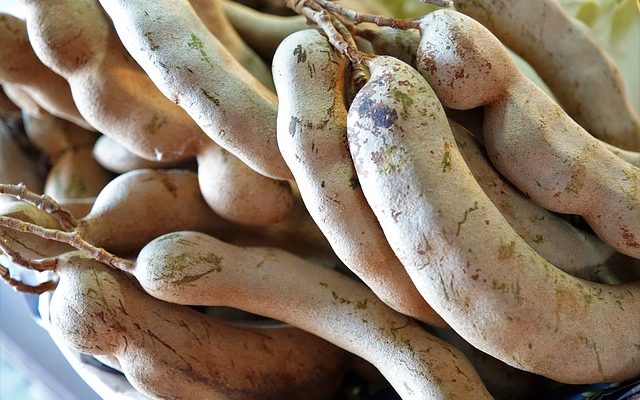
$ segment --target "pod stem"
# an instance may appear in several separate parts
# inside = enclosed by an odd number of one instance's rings
[[[0,277],[4,282],[15,290],[19,292],[34,294],[39,295],[48,291],[56,289],[57,282],[51,280],[41,283],[37,285],[30,285],[18,280],[11,277],[9,269],[4,266],[0,265]]]
[[[49,229],[30,223],[13,218],[4,216],[0,216],[0,227],[19,232],[32,234],[42,238],[68,244],[76,249],[88,254],[96,260],[112,268],[127,272],[132,272],[135,266],[134,262],[129,260],[118,257],[108,252],[104,249],[97,247],[87,242],[76,232],[66,232],[55,229]]]
[[[40,272],[45,271],[55,271],[57,265],[57,261],[55,258],[51,258],[42,260],[32,260],[24,257],[10,245],[11,238],[2,234],[0,238],[0,249],[11,262],[24,268]]]
[[[21,184],[0,184],[0,194],[6,194],[29,203],[50,214],[59,222],[61,227],[67,232],[72,230],[79,225],[77,221],[69,211],[64,208],[48,195],[39,195],[28,190],[25,185],[20,183]]]
[[[372,14],[360,13],[354,10],[345,7],[328,0],[311,0],[323,8],[346,18],[355,24],[366,23],[371,23],[380,26],[387,26],[392,28],[405,30],[412,29],[419,29],[420,25],[419,19],[402,19]],[[444,6],[450,6],[451,1],[430,0],[421,2]]]

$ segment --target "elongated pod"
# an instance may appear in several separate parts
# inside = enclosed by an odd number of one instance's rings
[[[37,55],[46,65],[65,78],[70,84],[74,99],[84,118],[99,131],[111,137],[137,155],[152,160],[183,160],[193,156],[197,150],[207,139],[186,113],[162,95],[152,82],[126,52],[111,25],[96,0],[28,0],[27,4],[27,26],[31,42]]]
[[[180,304],[226,305],[286,322],[319,336],[367,360],[376,366],[395,388],[404,400],[460,398],[486,399],[490,397],[471,365],[459,351],[427,333],[413,320],[394,311],[385,305],[365,286],[337,272],[314,265],[281,250],[266,248],[248,248],[232,246],[206,235],[193,232],[178,232],[160,237],[147,245],[140,253],[133,273],[147,292],[160,299]]]
[[[478,185],[458,151],[441,104],[431,88],[418,72],[402,62],[386,57],[379,57],[367,62],[373,76],[355,98],[348,115],[348,139],[356,170],[366,197],[381,225],[390,244],[422,295],[456,332],[474,346],[515,367],[569,383],[616,381],[640,374],[640,285],[636,283],[611,287],[582,280],[566,274],[541,257],[515,232]]]
[[[64,152],[73,149],[78,149],[83,147],[92,146],[98,136],[95,132],[88,131],[74,124],[51,115],[41,116],[35,116],[23,112],[22,117],[26,134],[32,144],[41,152],[47,156],[51,163],[55,163]]]
[[[121,174],[138,169],[167,168],[175,167],[179,162],[164,162],[147,160],[137,156],[115,141],[107,136],[101,136],[95,143],[93,150],[93,155],[97,162],[104,168],[110,171]]]
[[[503,45],[481,24],[462,14],[446,10],[440,10],[426,16],[422,21],[422,37],[419,51],[418,68],[427,79],[445,106],[457,109],[465,109],[484,105],[484,140],[487,151],[495,167],[510,181],[538,204],[553,211],[583,216],[599,237],[620,252],[640,259],[640,192],[638,188],[640,169],[617,157],[576,123],[534,84],[519,72]],[[451,37],[459,38],[451,44]]]
[[[50,113],[40,106],[21,86],[8,83],[4,83],[3,86],[4,91],[8,98],[22,110],[28,114],[45,117]]]
[[[553,92],[555,96],[571,117],[593,135],[616,146],[630,150],[640,151],[640,119],[630,103],[618,68],[586,27],[566,14],[557,0],[541,0],[537,1],[521,0],[498,1],[490,0],[454,0],[456,8],[483,24],[505,44],[529,62]]]
[[[37,168],[35,161],[25,154],[11,136],[10,132],[4,122],[0,120],[0,183],[14,183],[12,184],[22,183],[26,185],[30,190],[41,191],[43,187],[44,181]],[[6,198],[0,194],[0,198]]]
[[[273,83],[270,70],[265,63],[252,48],[245,43],[243,39],[234,28],[227,17],[222,7],[221,0],[189,0],[189,2],[203,23],[224,46],[232,56],[267,88],[274,90]]]
[[[160,301],[144,294],[126,275],[76,253],[68,253],[59,258],[57,271],[61,279],[51,299],[50,314],[51,326],[72,348],[83,353],[115,357],[130,383],[140,392],[154,399],[285,399],[302,395],[310,399],[329,399],[337,389],[344,369],[345,355],[342,351],[317,338],[293,328],[271,328],[263,329],[232,326],[209,318],[189,308]]]
[[[236,2],[227,0],[221,0],[222,6],[227,17],[233,26],[245,41],[263,57],[267,60],[271,60],[277,48],[286,37],[293,33],[307,28],[308,27],[305,17],[301,16],[279,16],[258,11]]]
[[[199,19],[187,0],[146,0],[133,3],[126,1],[101,1],[103,7],[112,19],[119,36],[129,52],[143,68],[166,97],[180,105],[216,143],[229,151],[255,170],[269,177],[277,179],[290,179],[291,175],[278,150],[275,130],[277,109],[275,96],[246,71],[228,52]],[[164,28],[170,26],[170,31]]]
[[[16,86],[28,94],[39,105],[52,114],[88,129],[92,128],[81,116],[73,101],[69,87],[65,80],[45,66],[36,56],[29,42],[25,22],[15,17],[5,14],[0,14],[0,57],[3,61],[0,65],[0,82]]]
[[[293,203],[289,182],[271,179],[257,173],[228,151],[212,143],[209,147],[198,155],[198,177],[202,194],[205,200],[214,212],[226,219],[235,223],[252,226],[268,226],[283,221],[291,210]]]
[[[609,268],[608,262],[615,260],[615,251],[592,235],[577,229],[562,218],[535,204],[516,189],[495,170],[481,147],[465,128],[453,121],[448,120],[459,150],[475,179],[488,197],[513,228],[526,242],[535,251],[548,261],[569,274],[588,280],[597,280],[599,276],[607,277],[603,272]]]
[[[93,198],[97,196],[102,190],[112,179],[113,175],[98,164],[92,155],[92,147],[83,147],[76,150],[70,149],[59,157],[57,161],[52,167],[48,174],[44,189],[44,193],[50,196],[54,199],[62,203],[72,199]]]
[[[375,217],[367,204],[357,179],[346,142],[346,119],[345,90],[350,74],[347,60],[334,51],[326,38],[317,30],[304,30],[288,37],[279,47],[274,58],[274,78],[279,99],[278,130],[278,142],[284,158],[293,173],[304,201],[310,213],[331,244],[334,250],[348,268],[354,272],[391,308],[429,323],[442,326],[443,322],[422,298],[388,245]]]

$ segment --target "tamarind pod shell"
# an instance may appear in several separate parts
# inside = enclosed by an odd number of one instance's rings
[[[66,151],[94,145],[98,135],[94,132],[88,131],[70,122],[56,117],[52,115],[40,116],[35,116],[28,113],[23,113],[22,118],[24,124],[25,132],[30,141],[37,149],[48,157],[52,164],[55,164],[59,156]]]
[[[209,30],[226,48],[238,62],[267,88],[273,91],[275,90],[270,69],[258,55],[243,39],[236,31],[223,10],[221,0],[189,0],[189,2],[196,12],[200,19]]]
[[[284,220],[292,208],[293,200],[289,183],[285,181],[278,181],[259,174],[250,168],[231,153],[212,143],[207,149],[198,155],[198,178],[202,195],[207,203],[215,213],[233,223],[251,226],[269,226]]]
[[[187,0],[137,1],[135,5],[125,1],[103,1],[102,5],[112,19],[124,45],[166,97],[183,107],[210,138],[258,172],[270,178],[285,180],[292,178],[278,150],[276,138],[277,98],[240,65],[199,19]],[[171,26],[172,30],[165,30],[163,26]]]
[[[169,161],[184,160],[193,156],[206,139],[198,127],[183,110],[164,97],[149,78],[124,49],[107,17],[96,0],[68,0],[42,1],[31,0],[26,2],[27,26],[31,43],[38,57],[50,68],[62,76],[69,82],[75,102],[83,116],[99,131],[111,137],[136,155],[151,160]]]
[[[80,221],[77,231],[85,240],[97,246],[118,254],[130,254],[136,252],[152,239],[165,233],[185,229],[189,229],[208,232],[216,232],[228,225],[208,207],[201,195],[196,174],[185,170],[137,170],[122,175],[114,179],[100,192],[90,213]]]
[[[454,348],[430,335],[412,319],[394,311],[383,303],[364,285],[338,272],[317,266],[278,249],[239,247],[227,244],[207,235],[194,232],[175,232],[158,238],[148,244],[138,255],[134,274],[146,292],[165,301],[199,305],[230,306],[285,322],[316,335],[361,357],[375,365],[405,400],[445,398],[490,398],[478,376],[464,356]]]
[[[580,215],[584,218],[600,239],[620,252],[635,258],[640,258],[640,194],[637,183],[640,178],[640,169],[617,157],[575,122],[532,82],[519,72],[506,50],[496,37],[480,24],[466,15],[446,10],[440,10],[423,17],[418,67],[446,106],[465,109],[485,105],[483,134],[486,149],[493,164],[503,175],[536,203],[552,211]],[[463,38],[451,45],[451,37]]]
[[[45,183],[44,193],[59,201],[64,202],[64,200],[96,197],[101,191],[112,179],[113,175],[97,163],[93,157],[91,147],[83,147],[76,150],[69,150],[61,155],[51,169]]]
[[[567,383],[579,383],[623,380],[640,374],[640,349],[633,345],[640,340],[640,287],[637,283],[611,287],[575,278],[558,269],[538,255],[515,232],[478,185],[457,149],[441,104],[432,89],[416,71],[399,61],[386,57],[377,57],[368,62],[371,78],[354,99],[348,114],[348,139],[357,173],[367,200],[378,219],[390,244],[422,295],[456,332],[475,347],[515,367]]]
[[[538,73],[570,116],[594,136],[623,149],[640,151],[640,118],[629,102],[619,69],[589,30],[578,21],[571,18],[556,0],[531,1],[523,0],[515,1],[455,0],[455,8],[482,23],[506,45],[525,59]],[[507,13],[510,18],[502,18]]]
[[[347,60],[332,50],[327,39],[316,30],[305,30],[290,35],[279,47],[274,58],[274,78],[279,97],[278,132],[278,141],[284,158],[293,173],[306,206],[310,213],[331,244],[336,253],[349,269],[358,275],[384,302],[397,311],[437,326],[443,326],[444,322],[421,297],[386,241],[385,237],[360,188],[346,142],[346,119],[345,90],[349,73]]]
[[[271,60],[278,46],[286,37],[295,32],[308,28],[305,17],[301,16],[277,16],[257,11],[234,1],[223,0],[221,4],[228,19],[240,36],[256,51],[266,60]]]
[[[329,399],[336,391],[343,375],[346,358],[344,352],[313,336],[291,327],[262,329],[232,326],[212,319],[186,307],[156,300],[143,293],[131,279],[121,272],[109,268],[76,252],[60,256],[58,266],[60,280],[51,300],[50,311],[51,328],[72,348],[83,353],[115,357],[128,380],[139,392],[152,398],[219,399],[263,399],[276,400],[295,397],[303,393],[306,398],[317,400]]]
[[[25,91],[20,86],[6,83],[3,86],[4,91],[8,98],[22,110],[29,114],[42,117],[45,117],[50,114],[43,108]]]
[[[0,59],[4,60],[0,67],[0,82],[14,86],[25,92],[37,104],[48,112],[59,117],[70,121],[86,129],[93,129],[79,113],[73,101],[69,87],[64,79],[46,67],[36,56],[29,42],[25,22],[13,16],[5,14],[0,14]],[[35,110],[31,107],[31,111]]]
[[[171,168],[177,166],[180,162],[164,162],[147,160],[138,156],[131,152],[114,140],[106,136],[101,136],[95,143],[93,150],[93,155],[96,161],[104,168],[110,171],[121,174],[139,169]]]

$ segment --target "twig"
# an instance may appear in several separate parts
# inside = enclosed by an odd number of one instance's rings
[[[401,19],[379,15],[360,13],[354,10],[345,7],[327,0],[312,0],[325,9],[343,16],[355,24],[366,23],[372,23],[381,26],[388,26],[397,29],[407,30],[408,29],[420,29],[420,21],[416,19]]]
[[[116,256],[87,242],[76,232],[66,232],[54,229],[49,229],[13,218],[4,216],[0,216],[0,226],[9,229],[20,232],[33,234],[42,238],[68,244],[77,249],[88,254],[96,260],[112,268],[127,272],[133,271],[135,264],[131,261]]]
[[[0,184],[0,194],[6,194],[34,205],[55,217],[65,231],[71,231],[78,225],[77,221],[70,212],[62,207],[53,199],[46,195],[39,195],[28,190],[25,185],[21,184],[14,185],[10,184]]]
[[[0,266],[0,278],[16,291],[33,294],[39,295],[43,293],[56,288],[57,284],[55,281],[50,280],[37,285],[28,285],[21,281],[15,279],[11,277],[9,269],[1,265]]]
[[[0,241],[0,251],[2,251],[11,262],[25,268],[41,272],[44,271],[55,271],[57,264],[57,260],[54,258],[47,259],[40,261],[26,259],[17,251],[10,246],[6,237],[2,237]]]

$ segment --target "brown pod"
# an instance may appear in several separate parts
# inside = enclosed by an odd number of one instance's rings
[[[36,103],[48,112],[59,117],[70,121],[87,129],[91,129],[90,125],[83,119],[75,105],[68,85],[64,79],[46,67],[36,56],[29,42],[25,22],[13,16],[0,13],[0,57],[3,61],[0,65],[0,83],[12,85],[27,93]]]
[[[594,136],[623,149],[640,151],[640,119],[629,101],[619,69],[587,28],[566,14],[557,0],[515,0],[505,1],[483,0],[453,0],[457,9],[482,23],[506,45],[526,60],[538,73],[570,116]]]
[[[97,163],[93,157],[91,147],[82,147],[76,150],[71,149],[62,154],[57,160],[50,170],[45,183],[44,193],[61,203],[65,203],[72,199],[95,198],[112,179],[113,175]]]
[[[20,86],[6,83],[3,86],[4,91],[8,98],[22,110],[31,115],[42,117],[48,116],[50,113],[43,108],[25,91]]]
[[[519,72],[510,56],[498,39],[479,23],[463,14],[445,10],[440,10],[423,17],[421,25],[422,36],[418,56],[418,67],[445,106],[456,109],[467,109],[484,105],[484,143],[492,162],[505,177],[539,205],[556,212],[581,215],[602,240],[620,252],[640,259],[640,192],[638,188],[640,170],[616,156],[575,122],[532,82]],[[459,38],[451,43],[451,37]]]
[[[110,171],[121,174],[139,169],[145,169],[168,168],[175,167],[180,162],[170,162],[152,161],[139,157],[112,139],[107,136],[101,136],[95,143],[93,150],[93,155],[97,162],[104,168]]]
[[[640,373],[640,312],[640,283],[609,286],[581,280],[563,272],[536,253],[513,229],[479,186],[458,150],[442,106],[432,89],[416,70],[398,60],[387,57],[377,57],[367,63],[372,76],[353,101],[348,114],[348,139],[355,166],[367,200],[378,219],[391,246],[422,295],[456,332],[475,347],[517,368],[543,375],[560,382],[577,383],[617,381],[635,377]]]
[[[9,130],[3,121],[0,121],[0,183],[9,183],[13,184],[22,183],[26,185],[31,191],[41,192],[43,187],[44,181],[37,168],[34,160],[27,156],[13,139]],[[5,199],[1,194],[0,198]]]
[[[204,305],[225,305],[283,321],[316,335],[365,359],[377,367],[404,400],[447,399],[491,399],[476,372],[463,354],[453,347],[429,334],[412,319],[394,311],[382,303],[373,292],[364,285],[338,272],[317,266],[281,250],[270,248],[251,248],[232,246],[207,235],[194,232],[177,232],[159,237],[147,245],[138,256],[133,272],[145,291],[160,299],[174,303]]]
[[[284,158],[293,173],[306,207],[331,244],[338,257],[372,289],[377,296],[394,310],[437,326],[443,326],[444,322],[429,306],[416,290],[404,269],[389,247],[374,215],[367,203],[358,182],[346,142],[346,119],[345,90],[350,74],[347,60],[334,51],[326,38],[316,30],[305,30],[290,35],[279,47],[274,58],[274,78],[279,98],[278,131],[278,142]]]
[[[199,19],[187,0],[146,0],[133,3],[121,0],[100,2],[111,18],[120,38],[129,52],[143,68],[165,96],[181,106],[215,142],[236,156],[257,172],[272,178],[286,180],[292,177],[279,152],[276,140],[276,126],[277,100],[272,92],[267,89],[240,65]]]
[[[83,353],[115,357],[128,380],[139,392],[154,399],[275,399],[294,398],[302,395],[306,398],[320,400],[331,398],[340,384],[346,359],[344,352],[313,336],[292,328],[260,328],[236,327],[207,317],[189,308],[156,300],[143,293],[130,278],[74,251],[58,258],[57,270],[60,280],[52,296],[50,308],[51,328],[72,348]]]
[[[51,115],[41,116],[35,116],[23,112],[22,117],[26,134],[32,144],[41,152],[48,157],[51,163],[55,163],[62,154],[71,149],[76,149],[92,146],[98,136],[95,132],[88,131],[74,124]]]

